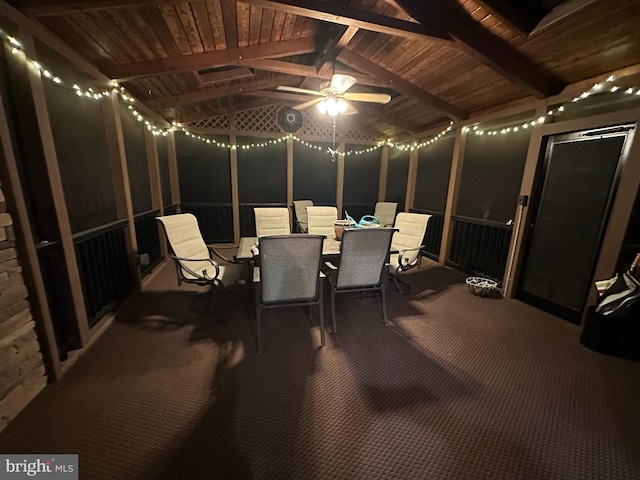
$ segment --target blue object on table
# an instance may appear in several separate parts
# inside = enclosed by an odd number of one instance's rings
[[[361,218],[359,222],[356,222],[345,210],[345,215],[346,219],[354,223],[355,228],[377,226],[381,225],[377,217],[370,215],[366,215]]]

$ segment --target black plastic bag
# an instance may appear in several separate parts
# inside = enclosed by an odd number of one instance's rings
[[[607,317],[614,318],[624,317],[629,310],[640,298],[640,283],[630,272],[624,272],[604,293],[601,297],[595,311],[600,314]]]

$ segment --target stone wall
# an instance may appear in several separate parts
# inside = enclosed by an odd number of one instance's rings
[[[0,188],[0,431],[46,386],[45,368],[34,328],[35,324],[31,314],[30,307],[27,299],[28,293],[22,277],[22,271],[16,252],[12,217],[6,210],[6,201]]]

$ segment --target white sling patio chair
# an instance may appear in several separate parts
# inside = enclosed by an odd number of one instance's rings
[[[183,282],[210,287],[207,292],[197,296],[189,305],[192,310],[202,313],[206,311],[210,312],[215,310],[215,301],[214,297],[216,292],[225,292],[225,287],[237,281],[241,275],[241,266],[237,264],[220,264],[213,259],[212,254],[223,260],[228,260],[206,245],[201,234],[196,217],[192,214],[187,213],[167,216],[156,217],[163,227],[172,252],[170,256],[174,262],[179,287]],[[210,303],[207,309],[197,308],[197,304],[204,296],[208,297]],[[233,305],[239,301],[239,297],[229,294],[234,297]],[[226,302],[225,307],[230,307],[229,302]]]
[[[285,207],[260,207],[254,208],[256,232],[256,236],[279,235],[287,234],[291,233],[290,229],[289,210]]]
[[[374,217],[378,218],[380,226],[392,227],[396,216],[397,202],[377,202],[375,206]]]
[[[403,293],[407,293],[411,290],[411,286],[406,282],[398,278],[399,274],[407,271],[419,265],[420,257],[420,250],[424,248],[423,241],[427,225],[431,215],[414,213],[401,212],[396,217],[394,226],[398,231],[394,234],[391,245],[391,250],[399,253],[391,253],[389,264],[391,277],[398,291]]]

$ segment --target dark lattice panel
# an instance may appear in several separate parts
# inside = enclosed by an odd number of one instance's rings
[[[280,107],[276,105],[270,105],[268,106],[237,112],[235,115],[235,126],[238,131],[266,133],[282,133],[277,124],[277,113]]]
[[[241,111],[235,113],[235,129],[239,132],[266,133],[283,135],[287,134],[278,126],[277,115],[282,107],[281,105],[270,105]],[[330,117],[318,117],[305,113],[302,129],[296,134],[301,137],[319,139],[332,139],[334,134],[332,121]],[[381,139],[359,131],[350,127],[343,127],[338,120],[336,139],[350,141],[377,142]],[[221,115],[186,124],[187,127],[226,130],[230,130],[230,117],[226,115]]]
[[[221,115],[194,122],[192,122],[186,125],[189,126],[199,128],[206,128],[215,129],[226,130],[230,129],[230,120],[228,115]]]

